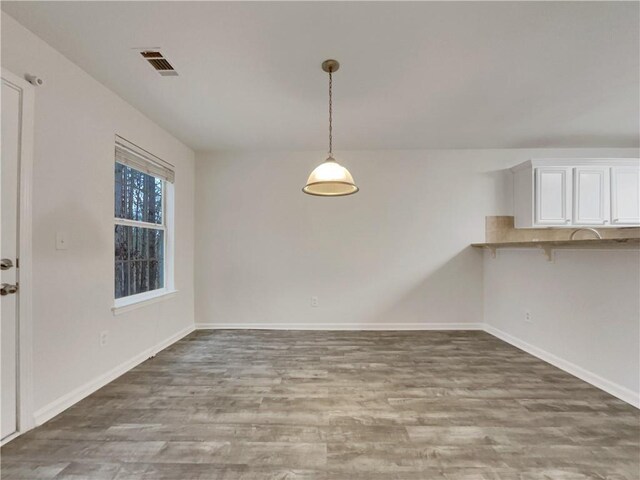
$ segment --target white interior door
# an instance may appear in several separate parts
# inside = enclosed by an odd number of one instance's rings
[[[2,286],[0,299],[1,377],[1,421],[0,425],[1,437],[5,438],[18,430],[18,337],[19,333],[18,322],[18,292],[14,291],[18,284],[17,260],[18,256],[18,228],[19,164],[21,140],[22,98],[22,91],[3,78],[1,96],[1,139],[0,200],[1,213],[0,238],[0,257],[2,261],[0,272]]]

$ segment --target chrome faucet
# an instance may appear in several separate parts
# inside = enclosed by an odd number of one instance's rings
[[[585,227],[586,228],[580,228],[573,231],[570,236],[570,240],[574,240],[575,235],[579,232],[584,230],[585,231],[590,231],[594,233],[597,237],[597,239],[602,239],[601,235],[597,230],[593,228],[589,228]]]

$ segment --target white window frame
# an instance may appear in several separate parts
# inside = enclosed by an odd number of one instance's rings
[[[175,188],[173,183],[161,178],[162,182],[162,224],[119,218],[114,216],[114,225],[120,225],[160,230],[164,231],[164,248],[163,269],[164,275],[162,288],[115,299],[112,311],[116,315],[151,304],[173,296],[178,292],[175,288],[174,277],[174,207]],[[149,173],[128,165],[124,165],[144,173]],[[116,144],[127,141],[118,137]],[[153,160],[144,155],[146,161],[153,162]],[[115,249],[113,261],[115,276]],[[137,147],[140,152],[149,153]],[[113,195],[115,199],[115,180]],[[115,163],[125,164],[116,160]],[[133,144],[127,142],[128,146]]]

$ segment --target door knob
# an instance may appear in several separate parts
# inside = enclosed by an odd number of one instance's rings
[[[11,260],[11,259],[4,258],[0,260],[0,270],[7,270],[13,267],[13,263]]]
[[[18,290],[18,286],[5,283],[2,283],[0,289],[0,296],[5,296],[11,294],[15,294]]]

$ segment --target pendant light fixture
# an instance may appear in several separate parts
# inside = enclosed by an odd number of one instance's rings
[[[359,190],[354,181],[353,177],[347,169],[335,161],[332,152],[332,74],[338,70],[339,66],[338,61],[329,59],[322,63],[322,69],[329,74],[329,154],[327,159],[312,171],[302,192],[312,195],[321,196],[342,196],[354,194]]]

